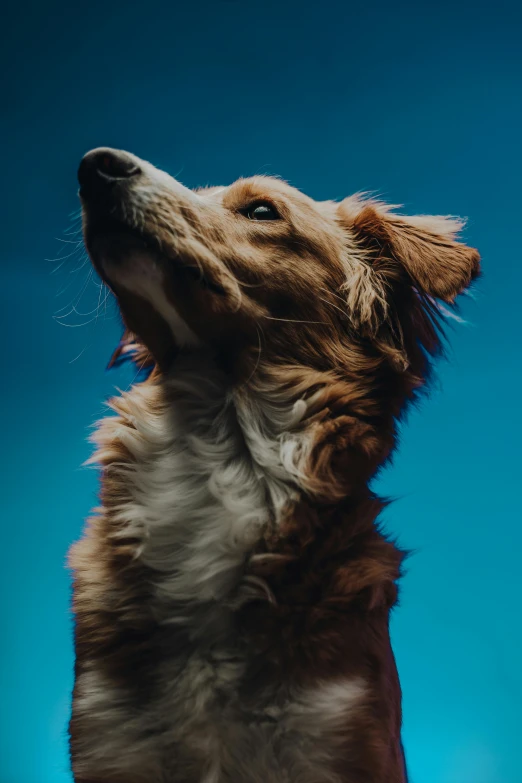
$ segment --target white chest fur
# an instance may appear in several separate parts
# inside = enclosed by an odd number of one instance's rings
[[[114,535],[141,540],[139,557],[155,576],[158,610],[226,600],[238,585],[245,559],[270,519],[275,521],[280,510],[297,492],[294,476],[284,453],[289,451],[287,434],[282,427],[293,417],[280,412],[278,420],[269,419],[242,397],[236,398],[226,392],[218,374],[210,374],[186,370],[161,389],[153,385],[136,387],[116,404],[120,417],[105,419],[94,438],[99,448],[92,460],[109,464],[113,474],[119,474],[125,485],[125,500],[110,509],[116,528]],[[124,464],[110,459],[116,441],[131,456]],[[170,621],[179,622],[182,617],[170,616]]]

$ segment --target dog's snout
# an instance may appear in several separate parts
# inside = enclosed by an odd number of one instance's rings
[[[81,161],[78,172],[78,180],[83,194],[92,191],[99,191],[119,181],[127,180],[141,173],[140,167],[136,164],[136,159],[128,153],[110,148],[97,148],[87,153]]]

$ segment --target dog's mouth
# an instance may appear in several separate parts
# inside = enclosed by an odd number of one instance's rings
[[[136,273],[139,265],[141,274],[155,274],[159,269],[164,277],[180,277],[202,289],[223,296],[226,291],[216,281],[209,279],[209,275],[203,269],[181,254],[166,251],[157,237],[143,229],[139,229],[118,218],[107,216],[98,216],[94,218],[87,214],[86,219],[85,242],[91,258],[98,272],[109,285],[116,284],[124,285],[128,276]]]
[[[120,218],[105,215],[84,206],[84,229],[85,243],[95,269],[116,296],[123,319],[128,329],[146,345],[160,368],[166,372],[182,349],[183,353],[203,350],[208,342],[201,337],[201,327],[208,313],[215,309],[213,298],[217,295],[221,301],[227,296],[223,287],[209,278],[205,271],[192,260],[168,248],[154,234],[127,223]]]

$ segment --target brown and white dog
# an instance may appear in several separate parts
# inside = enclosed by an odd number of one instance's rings
[[[384,504],[369,490],[369,481],[394,451],[397,420],[428,380],[431,359],[440,349],[437,300],[451,303],[479,272],[479,254],[455,240],[462,223],[445,217],[403,217],[379,202],[353,196],[339,203],[315,201],[276,178],[241,179],[230,186],[193,191],[132,154],[102,148],[86,154],[79,169],[86,246],[96,269],[116,295],[127,330],[116,355],[128,352],[153,367],[151,376],[111,402],[115,414],[100,422],[93,460],[102,467],[101,504],[69,556],[74,575],[76,672],[69,742],[76,783],[401,783],[407,779],[401,744],[401,694],[388,630],[403,554],[381,534],[376,520]]]

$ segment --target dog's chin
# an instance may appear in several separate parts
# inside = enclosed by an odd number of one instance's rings
[[[159,268],[161,264],[161,259],[159,255],[146,240],[131,232],[121,229],[91,231],[87,231],[86,240],[87,249],[95,267],[104,280],[110,285],[114,284],[133,287],[139,279],[150,277],[159,279]]]
[[[157,254],[145,247],[137,244],[116,242],[112,236],[107,243],[105,239],[99,245],[99,249],[96,255],[96,265],[102,276],[111,287],[123,287],[139,295],[146,290],[150,293],[145,297],[150,299],[154,290],[156,296],[160,296],[164,283],[164,274],[162,260]]]
[[[190,349],[202,347],[200,339],[180,315],[175,305],[167,295],[166,276],[168,272],[168,261],[144,240],[124,231],[109,231],[89,237],[88,250],[95,267],[116,296],[124,319],[130,327],[150,348],[153,355],[174,355],[180,349]],[[156,347],[161,343],[161,351]]]

